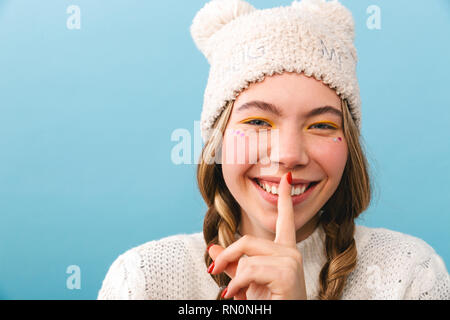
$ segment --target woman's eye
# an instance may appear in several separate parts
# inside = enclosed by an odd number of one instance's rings
[[[249,124],[259,126],[269,126],[271,125],[267,122],[263,120],[259,119],[254,119],[250,120],[246,122],[245,123],[245,124]]]
[[[316,123],[318,124],[314,124],[309,127],[312,128],[317,128],[321,129],[320,128],[336,130],[337,128],[331,125],[324,123]]]

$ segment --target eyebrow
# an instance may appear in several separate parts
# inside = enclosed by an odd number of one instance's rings
[[[267,102],[254,100],[256,101],[245,102],[235,111],[239,112],[250,109],[255,108],[272,113],[273,114],[280,117],[282,116],[282,112],[278,107],[273,104]],[[305,116],[308,118],[324,114],[329,113],[336,115],[342,118],[342,112],[336,108],[331,106],[323,106],[310,110]]]

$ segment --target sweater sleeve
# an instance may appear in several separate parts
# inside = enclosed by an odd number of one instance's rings
[[[131,249],[118,257],[110,267],[103,281],[102,286],[98,294],[97,300],[137,300],[150,299],[146,296],[145,285],[145,279],[140,267],[142,264],[142,258],[136,250]]]
[[[426,258],[419,262],[414,269],[413,276],[410,286],[406,290],[404,299],[411,300],[450,300],[450,278],[442,259],[432,248],[427,245],[429,252]]]
[[[203,253],[205,245],[202,238],[194,237],[201,241],[188,241],[191,237],[187,235],[175,235],[168,237],[151,241],[131,249],[118,257],[113,263],[107,273],[98,295],[99,300],[109,299],[132,300],[155,300],[198,299],[204,296],[202,289],[205,285],[204,280],[199,274],[198,270],[206,271],[205,266],[197,267],[202,257],[196,255],[194,260],[192,251],[196,250]],[[191,242],[198,243],[200,249],[192,248]]]

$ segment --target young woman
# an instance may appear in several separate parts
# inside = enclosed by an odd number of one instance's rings
[[[361,105],[356,74],[357,55],[353,45],[354,31],[352,14],[337,1],[309,0],[294,2],[291,6],[260,10],[241,0],[213,0],[198,12],[191,28],[192,37],[211,65],[202,117],[202,133],[205,143],[197,172],[199,189],[208,207],[205,217],[203,232],[189,235],[178,235],[146,243],[123,254],[112,264],[99,293],[98,299],[450,299],[450,280],[444,262],[428,244],[417,238],[394,231],[356,226],[355,219],[370,205],[371,185],[367,162],[360,143]]]

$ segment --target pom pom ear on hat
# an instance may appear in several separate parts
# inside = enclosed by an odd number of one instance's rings
[[[337,0],[328,1],[324,0],[306,0],[298,1],[296,0],[292,2],[291,6],[298,9],[310,11],[312,14],[317,15],[323,17],[321,23],[328,21],[332,23],[333,29],[342,30],[338,33],[342,36],[348,36],[349,41],[353,41],[355,37],[354,28],[354,22],[353,18],[352,13]]]
[[[256,11],[254,7],[248,3],[242,0],[213,0],[205,4],[206,5],[201,9],[200,9],[194,18],[190,29],[191,35],[198,48],[207,58],[209,61],[210,52],[208,45],[208,41],[212,35],[222,28],[222,27],[238,17]]]

